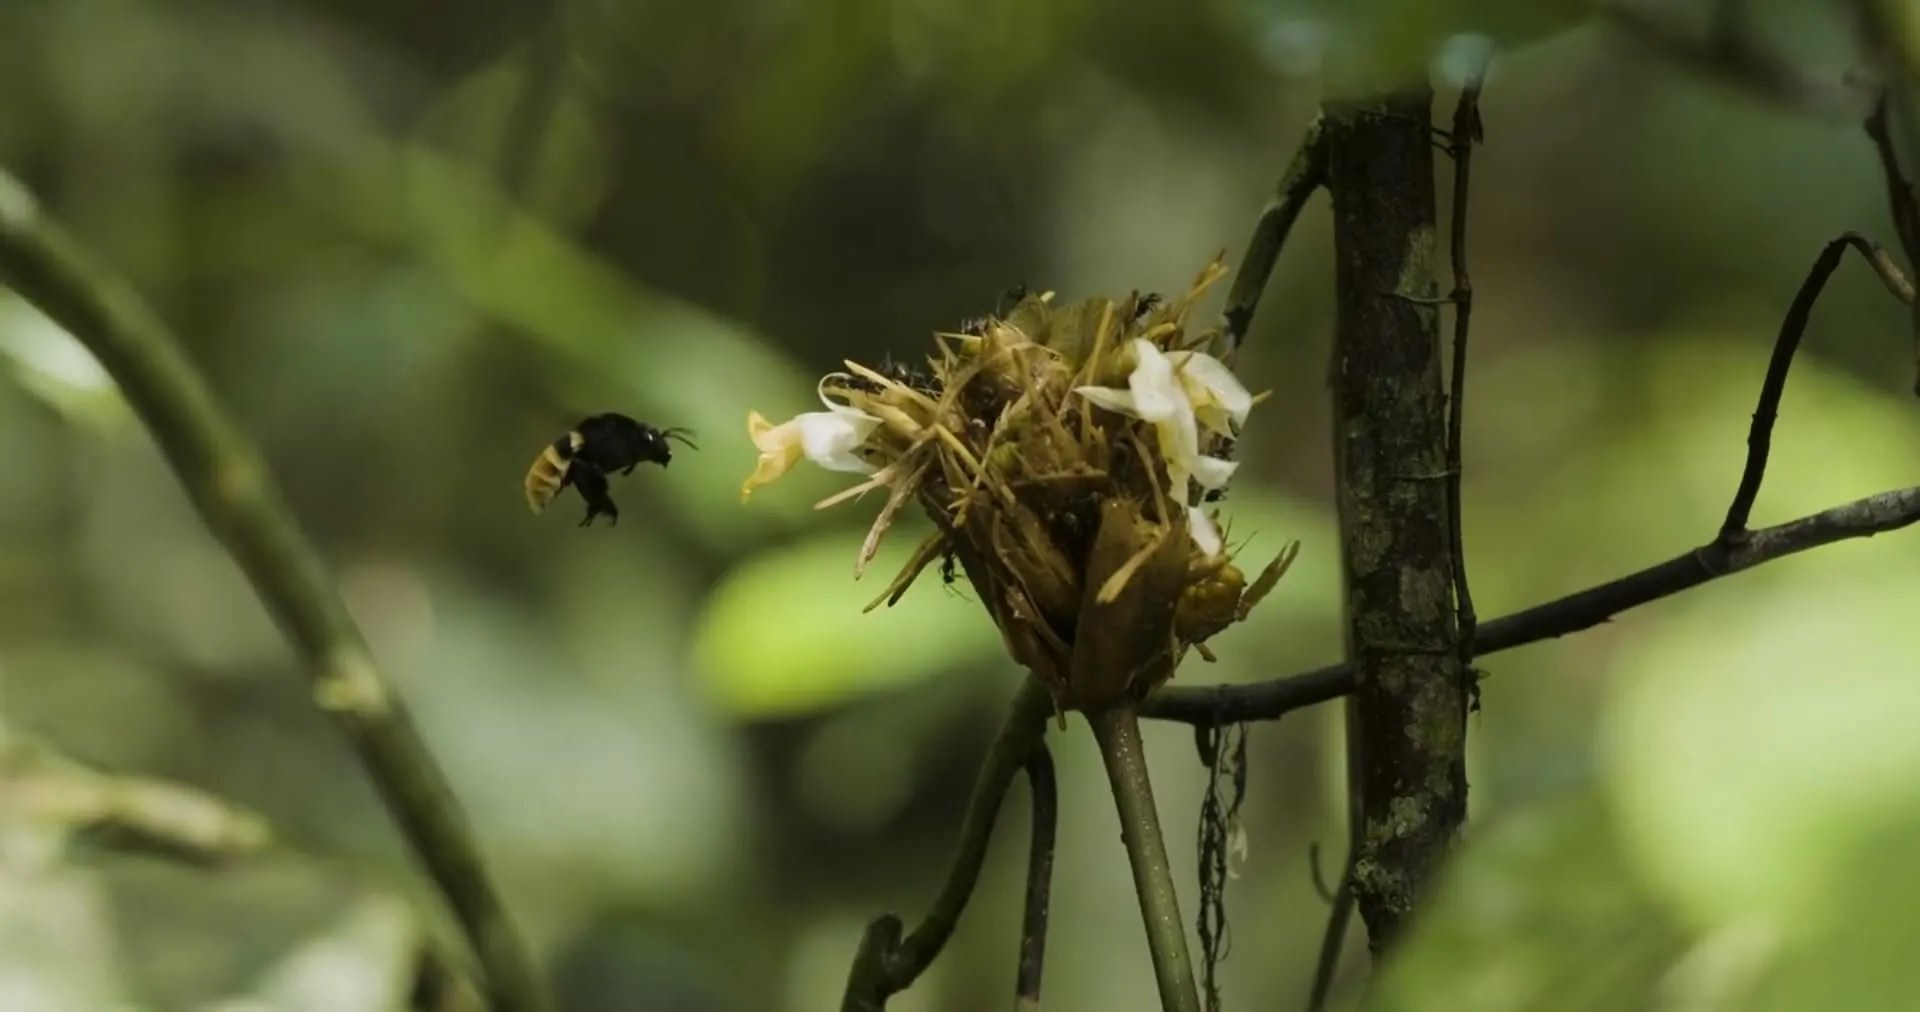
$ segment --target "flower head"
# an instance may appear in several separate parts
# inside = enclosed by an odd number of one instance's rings
[[[940,334],[926,370],[893,366],[878,371],[857,365],[823,379],[820,391],[827,408],[775,426],[752,414],[748,428],[761,457],[742,494],[781,475],[803,456],[834,470],[862,472],[866,480],[820,505],[846,501],[874,488],[890,490],[855,564],[857,576],[900,510],[915,501],[935,520],[935,529],[871,607],[898,599],[930,563],[942,557],[959,560],[1014,657],[1050,686],[1061,709],[1096,709],[1142,696],[1167,679],[1189,648],[1211,660],[1205,640],[1243,618],[1290,562],[1292,545],[1250,583],[1239,570],[1211,508],[1198,504],[1199,492],[1225,489],[1237,468],[1230,451],[1256,400],[1223,361],[1200,351],[1214,335],[1185,329],[1193,304],[1226,269],[1215,262],[1183,296],[1150,311],[1139,297],[1053,306],[1053,292],[1027,295],[1006,315],[959,334]]]

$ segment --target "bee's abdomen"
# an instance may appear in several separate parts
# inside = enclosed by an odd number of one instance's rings
[[[583,441],[582,436],[577,432],[571,432],[543,448],[525,475],[524,489],[530,510],[538,515],[565,484],[571,462]]]

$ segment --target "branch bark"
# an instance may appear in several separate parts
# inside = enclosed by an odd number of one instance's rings
[[[1311,124],[1266,206],[1261,211],[1227,297],[1223,318],[1222,353],[1230,363],[1244,342],[1263,293],[1292,228],[1314,191],[1326,184],[1326,153],[1321,120],[1317,119]]]
[[[208,526],[232,555],[306,665],[315,700],[345,734],[413,850],[451,907],[480,965],[497,1009],[544,1010],[551,1006],[534,963],[511,924],[483,863],[470,824],[401,701],[388,687],[314,548],[307,542],[257,451],[233,423],[162,321],[124,281],[93,260],[62,227],[42,213],[35,198],[13,178],[0,171],[0,278],[84,344],[116,382],[156,441]]]
[[[1464,763],[1466,692],[1451,601],[1454,562],[1448,536],[1447,456],[1435,277],[1436,217],[1429,89],[1424,88],[1329,108],[1325,125],[1335,233],[1337,318],[1332,381],[1348,652],[1356,665],[1350,722],[1359,806],[1351,889],[1376,953],[1390,946],[1424,894],[1466,816]]]
[[[1621,612],[1689,590],[1693,587],[1821,546],[1898,530],[1920,523],[1920,486],[1883,492],[1771,527],[1750,531],[1735,545],[1724,544],[1718,537],[1704,545],[1616,579],[1480,624],[1476,640],[1477,656],[1484,656],[1586,630],[1608,621]],[[1296,709],[1341,698],[1355,689],[1356,665],[1340,663],[1281,678],[1244,685],[1160,689],[1142,705],[1141,716],[1203,726],[1249,720],[1277,719]]]

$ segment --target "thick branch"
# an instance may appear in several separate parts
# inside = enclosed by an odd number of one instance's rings
[[[1357,773],[1361,824],[1354,837],[1353,894],[1375,952],[1389,947],[1421,900],[1466,816],[1465,723],[1467,696],[1452,610],[1453,560],[1447,532],[1446,427],[1434,274],[1436,224],[1430,93],[1424,86],[1381,99],[1328,108],[1328,177],[1334,212],[1337,314],[1332,384],[1348,654],[1356,664],[1350,733],[1358,749]]]
[[[390,691],[313,547],[306,541],[256,450],[225,412],[163,323],[126,283],[90,258],[18,182],[0,172],[0,278],[83,343],[111,375],[157,442],[205,521],[233,556],[306,664],[316,700],[345,733],[411,847],[451,906],[486,976],[496,1007],[509,1010],[540,1010],[551,1007],[532,960],[512,927],[485,870],[471,827],[401,701]]]
[[[1057,786],[1053,762],[1045,744],[1037,744],[1028,757],[1026,771],[1032,802],[1031,840],[1016,985],[1016,1006],[1019,1012],[1035,1012],[1039,1009],[1050,908],[1051,877],[1054,859],[1058,809]]]
[[[842,1003],[842,1012],[883,1012],[888,998],[910,986],[936,957],[954,930],[970,899],[982,868],[1000,806],[1014,778],[1041,745],[1048,716],[1052,713],[1052,699],[1036,679],[1026,678],[978,775],[963,820],[958,849],[941,890],[921,924],[903,938],[904,924],[895,914],[882,915],[869,925],[851,967]]]
[[[1320,120],[1315,119],[1278,184],[1274,195],[1261,212],[1225,303],[1222,341],[1223,355],[1235,355],[1245,339],[1261,297],[1293,225],[1315,190],[1326,183],[1325,145]]]
[[[1718,540],[1620,578],[1479,625],[1476,656],[1484,656],[1592,628],[1625,611],[1729,575],[1827,544],[1898,530],[1920,522],[1920,486],[1877,494],[1772,527],[1752,531],[1736,546],[1725,545]],[[1342,663],[1287,677],[1247,685],[1160,689],[1142,706],[1142,716],[1200,725],[1278,718],[1295,709],[1339,698],[1354,689],[1354,666]]]

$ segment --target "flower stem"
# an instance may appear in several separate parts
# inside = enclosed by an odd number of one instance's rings
[[[1199,1012],[1200,1007],[1177,896],[1153,798],[1136,713],[1131,705],[1121,705],[1087,715],[1110,778],[1145,926],[1163,1008],[1167,1012]]]

